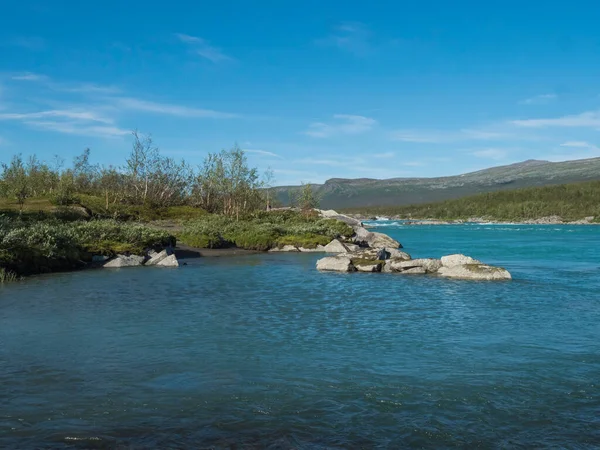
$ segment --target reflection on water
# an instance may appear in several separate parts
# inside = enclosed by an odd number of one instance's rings
[[[600,229],[585,227],[422,226],[385,228],[416,258],[462,251],[490,263],[504,265],[514,274],[514,282],[478,283],[384,274],[318,274],[313,267],[318,255],[276,254],[193,260],[176,270],[153,268],[94,271],[38,277],[0,290],[0,448],[250,448],[553,447],[595,447],[600,445],[600,394],[597,381],[600,377],[600,252]]]

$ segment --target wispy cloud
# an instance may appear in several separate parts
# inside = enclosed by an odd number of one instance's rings
[[[52,90],[62,92],[71,93],[110,94],[114,94],[120,92],[120,89],[115,86],[109,86],[92,83],[83,82],[56,82],[46,75],[29,72],[24,72],[13,75],[11,79],[15,81],[23,81],[39,83]]]
[[[563,116],[558,118],[527,119],[521,120],[514,120],[509,123],[519,127],[535,128],[558,127],[587,127],[596,128],[600,127],[600,111],[590,111],[579,114]]]
[[[283,159],[283,157],[275,153],[268,151],[257,149],[243,149],[244,152],[247,153],[255,154],[264,156],[277,158],[282,159]]]
[[[559,146],[563,147],[578,148],[579,148],[591,150],[595,151],[599,151],[600,149],[598,146],[589,143],[584,141],[568,141],[563,143]]]
[[[233,60],[233,58],[227,55],[220,49],[211,45],[208,41],[202,38],[185,34],[178,33],[174,35],[182,42],[188,45],[193,53],[198,55],[215,63],[227,62]]]
[[[600,157],[600,147],[585,141],[568,141],[560,144],[560,149],[557,149],[551,154],[544,156],[544,159],[552,161],[563,161],[579,159],[584,159]]]
[[[48,80],[48,77],[44,75],[39,74],[30,72],[22,72],[24,73],[17,74],[12,76],[11,78],[12,80],[23,81],[39,81]]]
[[[31,121],[26,121],[25,124],[35,128],[65,134],[93,137],[110,138],[122,137],[130,134],[131,130],[122,129],[115,126],[109,126],[87,125],[77,122],[40,121],[35,120]]]
[[[160,103],[133,98],[125,97],[114,98],[116,106],[125,109],[149,113],[153,113],[192,118],[203,118],[226,119],[241,117],[239,115],[231,113],[226,113],[208,109],[203,109],[167,103]]]
[[[357,55],[366,55],[372,48],[370,41],[370,32],[366,25],[359,22],[343,22],[335,27],[330,35],[316,41],[318,45],[332,46]]]
[[[500,160],[505,159],[508,154],[506,150],[498,148],[487,148],[470,153],[479,158],[489,159],[496,160]]]
[[[519,104],[528,105],[539,105],[548,104],[556,100],[559,97],[555,94],[551,93],[549,94],[544,94],[525,99],[519,102]]]
[[[338,135],[348,135],[364,133],[372,129],[377,124],[376,120],[365,116],[341,114],[337,114],[333,116],[336,122],[332,123],[314,122],[309,125],[309,129],[303,133],[315,138],[326,138]]]
[[[0,120],[13,120],[26,121],[45,118],[59,118],[72,119],[86,121],[99,122],[109,124],[113,123],[112,119],[102,116],[95,112],[75,109],[70,110],[51,110],[27,113],[0,113]]]
[[[421,130],[399,130],[391,133],[391,139],[397,141],[417,143],[427,143],[434,144],[473,140],[497,140],[509,137],[507,133],[495,131],[468,129],[462,129],[457,131]]]

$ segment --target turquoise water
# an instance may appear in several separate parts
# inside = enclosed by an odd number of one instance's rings
[[[542,447],[597,448],[600,442],[600,228],[568,226],[460,226],[379,227],[402,242],[412,257],[438,256],[459,251],[511,270],[515,281],[491,283],[456,281],[420,276],[318,273],[315,269],[316,254],[276,254],[197,259],[178,269],[134,268],[111,271],[100,270],[35,277],[23,283],[0,287],[0,448],[308,448],[538,448]]]

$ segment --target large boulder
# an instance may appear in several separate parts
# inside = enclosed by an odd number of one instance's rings
[[[148,253],[148,255],[149,259],[146,261],[145,265],[149,266],[153,266],[156,265],[163,260],[169,256],[168,252],[165,250],[162,251],[157,253],[157,252],[152,251]]]
[[[351,272],[357,271],[352,262],[349,257],[342,255],[327,257],[317,260],[316,269],[323,271]]]
[[[117,255],[116,257],[110,260],[103,265],[104,268],[117,268],[128,267],[141,266],[143,263],[145,258],[143,256],[133,255]]]
[[[391,259],[395,259],[410,260],[412,259],[411,255],[405,252],[403,252],[395,248],[386,247],[385,250],[389,255],[388,258]]]
[[[175,255],[171,254],[157,263],[156,266],[165,267],[179,267],[179,264],[177,259]]]
[[[382,233],[376,232],[371,232],[363,227],[355,227],[355,234],[353,239],[355,243],[361,246],[365,246],[373,248],[391,248],[395,249],[402,248],[402,245],[398,242],[390,237]]]
[[[385,234],[377,232],[371,232],[371,236],[368,242],[369,246],[373,248],[392,248],[396,249],[398,248],[402,248],[402,245],[397,241],[393,239]]]
[[[347,253],[348,249],[343,243],[336,239],[334,239],[328,244],[324,247],[324,251],[328,253]]]
[[[426,274],[427,272],[427,270],[423,267],[414,267],[402,271],[402,272],[399,273],[406,274]]]
[[[452,267],[465,265],[470,264],[482,264],[481,262],[471,257],[460,254],[455,254],[451,255],[441,257],[441,262],[444,267]]]
[[[435,259],[413,259],[415,260],[401,261],[396,261],[392,267],[392,271],[403,272],[416,268],[422,268],[428,273],[434,273],[438,271],[442,266],[441,260]]]
[[[354,218],[341,214],[340,214],[333,210],[318,210],[321,217],[338,220],[343,222],[352,227],[362,227],[362,222]]]
[[[464,265],[458,265],[450,267],[443,266],[438,270],[438,274],[443,277],[460,279],[479,280],[484,280],[488,281],[495,280],[511,280],[512,278],[511,274],[504,268],[496,267],[483,264],[468,264]]]

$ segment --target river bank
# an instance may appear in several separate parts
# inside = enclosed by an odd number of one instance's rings
[[[379,217],[357,214],[348,214],[349,216],[366,221],[391,222],[395,221],[407,226],[416,225],[449,225],[472,224],[487,224],[508,225],[512,224],[519,225],[600,225],[596,218],[592,216],[577,220],[571,221],[565,220],[558,216],[541,217],[536,219],[514,220],[499,220],[482,217],[476,217],[465,219],[450,219],[446,220],[429,218],[409,218],[402,216]],[[369,223],[365,225],[369,228]]]

